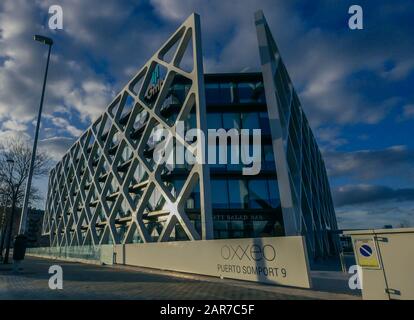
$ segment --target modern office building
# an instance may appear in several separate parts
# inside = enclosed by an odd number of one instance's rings
[[[199,16],[193,14],[153,56],[116,97],[106,110],[85,132],[50,173],[49,187],[42,233],[50,237],[50,245],[56,247],[175,241],[191,241],[215,239],[305,235],[309,256],[316,258],[336,254],[338,249],[337,224],[324,162],[299,100],[262,13],[257,13],[256,24],[263,72],[232,74],[204,74],[203,69]],[[154,153],[159,142],[155,138],[156,128],[164,128],[171,133],[174,149],[183,148],[197,154],[208,153],[199,145],[201,135],[188,142],[176,129],[180,120],[186,129],[197,128],[204,132],[208,129],[261,129],[261,169],[257,175],[244,175],[240,164],[207,164],[199,163],[170,166],[154,161]]]

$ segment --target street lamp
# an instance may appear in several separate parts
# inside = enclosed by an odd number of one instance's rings
[[[14,165],[15,161],[14,160],[10,158],[6,160],[9,165],[11,165],[10,174],[10,179],[9,184],[12,201],[11,213],[10,214],[10,219],[8,222],[8,227],[6,243],[6,250],[3,262],[6,264],[8,263],[9,253],[11,241],[13,230],[14,217],[16,196],[14,191],[13,182],[13,175]]]
[[[44,77],[41,98],[40,103],[34,140],[30,166],[28,176],[26,187],[25,194],[20,222],[19,231],[19,237],[21,238],[25,236],[26,229],[26,225],[28,206],[29,199],[33,173],[36,154],[38,138],[42,111],[45,91],[46,84],[48,72],[51,50],[53,43],[53,39],[43,36],[39,35],[35,35],[34,40],[42,43],[48,46],[48,53],[45,72]],[[23,252],[26,251],[24,247]]]
[[[3,205],[3,212],[1,220],[1,231],[0,250],[0,261],[4,260],[3,259],[3,251],[6,238],[7,228],[7,192],[5,189],[3,192],[3,201],[2,199]]]

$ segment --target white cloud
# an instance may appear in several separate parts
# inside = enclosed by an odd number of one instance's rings
[[[14,120],[8,120],[2,123],[2,129],[10,130],[19,132],[24,131],[26,131],[28,127],[27,126],[27,125],[18,121]]]
[[[74,137],[78,137],[81,135],[83,131],[70,124],[67,119],[59,117],[55,117],[51,116],[50,118],[52,122],[56,127],[60,128],[60,131],[67,132]]]
[[[53,160],[58,161],[62,158],[64,154],[68,151],[69,147],[73,144],[74,140],[74,139],[66,137],[61,137],[55,136],[55,137],[44,139],[39,141],[39,148],[45,152],[50,156],[51,156]]]

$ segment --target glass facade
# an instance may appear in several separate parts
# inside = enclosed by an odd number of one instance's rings
[[[263,82],[259,74],[241,75],[207,75],[205,79],[207,112],[207,124],[209,129],[250,129],[262,129],[261,161],[261,172],[255,176],[246,176],[242,174],[243,164],[231,164],[229,145],[228,148],[228,158],[225,165],[218,163],[219,148],[216,149],[217,159],[217,164],[210,164],[211,182],[211,192],[214,226],[214,235],[216,239],[268,236],[283,236],[283,225],[278,185],[271,143],[269,121],[267,113]],[[241,147],[240,152],[244,152]]]
[[[326,171],[320,152],[274,42],[270,47],[261,45],[260,50],[270,50],[273,58],[263,62],[262,69],[270,72],[202,75],[203,68],[199,25],[194,20],[185,23],[146,63],[118,94],[110,104],[73,145],[50,173],[48,193],[43,225],[44,233],[49,236],[51,246],[58,247],[177,241],[190,240],[293,235],[303,234],[313,257],[324,256],[335,253],[335,242],[332,237],[337,227]],[[195,143],[201,135],[183,140],[179,135],[178,120],[184,121],[186,129],[222,129],[235,131],[241,159],[251,161],[250,156],[261,155],[261,169],[253,175],[245,175],[243,170],[252,164],[242,164],[229,150],[232,137],[227,137],[227,144],[216,149],[217,164],[197,164],[173,165],[158,160],[168,148],[167,142],[173,142],[174,152],[183,147],[199,154],[200,145]],[[260,149],[254,142],[253,132],[256,128],[261,130]],[[240,141],[239,130],[249,129],[249,141]],[[265,96],[275,96],[271,104],[267,105]],[[259,40],[267,41],[272,37],[268,34]],[[171,135],[159,134],[158,128]],[[269,114],[279,115],[269,121]],[[281,138],[284,143],[273,143]],[[272,74],[263,82],[263,76]]]
[[[145,201],[142,217],[143,226],[148,233],[150,241],[159,241],[171,209],[162,192],[149,182],[149,177],[142,163],[135,158],[135,150],[141,145],[146,165],[155,170],[157,166],[153,159],[153,153],[159,142],[155,142],[153,131],[161,125],[156,122],[146,142],[140,144],[144,130],[151,118],[147,110],[134,106],[123,112],[116,127],[123,127],[130,138],[130,144],[123,141],[121,133],[113,126],[107,126],[105,117],[100,119],[102,128],[97,136],[107,147],[102,151],[94,139],[82,142],[91,145],[85,150],[90,156],[89,164],[96,169],[96,177],[90,176],[87,169],[88,164],[77,147],[73,147],[71,154],[80,154],[75,159],[76,173],[67,155],[58,166],[58,174],[63,175],[67,165],[68,186],[75,186],[71,189],[53,184],[49,189],[48,206],[50,212],[53,198],[64,195],[62,204],[57,205],[62,212],[48,221],[47,230],[56,229],[56,241],[64,245],[66,240],[78,237],[80,242],[86,245],[95,242],[102,244],[119,243],[138,243],[145,242],[131,220],[141,201]],[[285,235],[279,185],[273,150],[270,126],[261,73],[249,74],[217,74],[205,76],[207,119],[208,129],[249,129],[251,134],[253,129],[261,129],[261,170],[256,176],[243,175],[244,164],[231,163],[230,141],[228,141],[226,162],[220,165],[218,156],[221,149],[216,150],[217,164],[209,164],[210,174],[214,239],[278,236]],[[314,235],[319,232],[325,234],[336,226],[327,178],[323,161],[296,94],[291,95],[286,82],[290,80],[282,67],[276,78],[279,93],[277,97],[281,107],[281,121],[286,139],[286,156],[289,169],[289,177],[294,193],[294,205],[301,214],[302,231],[311,247],[320,246],[320,251],[329,250],[329,235],[323,243]],[[160,116],[169,126],[174,124],[191,88],[191,83],[182,77],[174,76],[160,111]],[[173,197],[178,198],[192,169],[192,165],[177,165],[171,169],[165,167],[160,171],[163,186]],[[183,209],[194,229],[202,234],[200,191],[198,184],[185,200]],[[183,227],[177,223],[167,241],[183,241],[189,239]],[[196,127],[194,114],[190,112],[186,121],[186,129]],[[118,181],[123,181],[127,175],[131,182],[127,187],[119,185]],[[124,99],[125,106],[132,106],[128,95]],[[82,178],[79,185],[74,181],[80,174]],[[240,152],[250,152],[252,146],[246,149],[240,148]],[[95,224],[93,231],[89,231],[89,224]],[[180,144],[175,138],[174,149]],[[70,197],[75,200],[71,203],[65,200]],[[148,101],[148,105],[152,108],[153,101]],[[135,120],[129,123],[129,116]],[[104,159],[112,159],[112,164]],[[81,227],[76,231],[76,224]],[[69,217],[73,220],[65,221]]]
[[[259,80],[247,81],[241,81],[235,78],[234,81],[226,81],[206,82],[205,89],[206,87],[206,99],[208,104],[213,105],[218,105],[260,103],[265,103],[265,99],[263,82]]]

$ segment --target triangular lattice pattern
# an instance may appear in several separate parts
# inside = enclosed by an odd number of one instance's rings
[[[176,133],[176,121],[184,121],[187,129],[194,127],[204,129],[205,110],[203,72],[201,57],[200,28],[199,17],[193,13],[157,52],[117,96],[104,113],[94,122],[50,173],[48,195],[42,233],[50,235],[50,246],[73,246],[145,242],[208,238],[211,231],[211,208],[199,204],[199,218],[188,218],[188,203],[194,204],[192,197],[196,193],[205,200],[209,195],[208,174],[201,164],[171,168],[153,161],[153,154],[156,147],[153,134],[157,127],[170,131],[175,146],[179,145],[193,153],[202,152],[196,142],[190,143]],[[179,177],[180,183],[172,182],[171,176]]]

